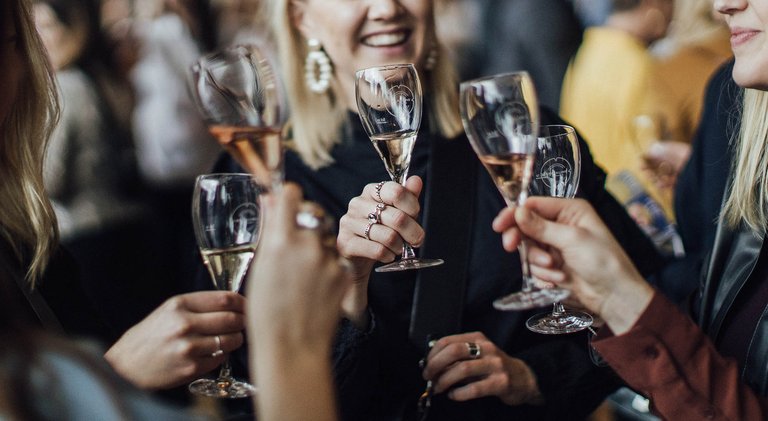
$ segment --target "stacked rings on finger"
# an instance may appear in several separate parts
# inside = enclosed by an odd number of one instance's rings
[[[375,210],[367,215],[368,223],[365,228],[364,232],[364,236],[367,240],[371,240],[370,236],[370,232],[373,225],[381,223],[381,215],[383,211],[386,207],[386,205],[382,203],[377,203]]]
[[[471,342],[467,342],[466,345],[468,350],[469,358],[472,359],[477,359],[481,357],[482,350],[481,350],[480,346],[476,343]]]
[[[375,195],[374,199],[381,204],[383,204],[383,201],[381,195],[381,190],[386,182],[387,181],[381,181],[376,185],[375,190]]]
[[[215,358],[220,356],[224,354],[224,351],[222,349],[221,344],[221,340],[219,335],[216,335],[214,338],[216,345],[217,350],[210,355],[214,358]]]

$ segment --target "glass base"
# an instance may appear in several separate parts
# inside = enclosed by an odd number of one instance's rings
[[[441,259],[410,258],[412,259],[402,259],[386,265],[380,266],[375,269],[376,272],[394,272],[399,271],[419,269],[437,266],[445,262]]]
[[[564,334],[577,332],[585,329],[592,325],[593,321],[592,316],[586,313],[578,311],[566,311],[559,314],[552,312],[537,314],[528,319],[525,326],[531,331],[542,334]]]
[[[541,307],[553,304],[564,299],[570,295],[570,291],[559,288],[550,288],[546,289],[538,289],[525,292],[521,291],[497,299],[492,303],[495,309],[505,311],[509,311],[524,310]]]
[[[248,383],[232,379],[232,381],[221,381],[218,379],[199,379],[189,384],[188,389],[193,394],[217,398],[228,399],[246,398],[251,396],[256,393],[256,388]]]

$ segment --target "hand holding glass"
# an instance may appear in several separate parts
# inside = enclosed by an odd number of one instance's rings
[[[574,198],[579,184],[581,165],[581,161],[578,137],[572,127],[564,125],[549,125],[540,127],[537,145],[537,156],[534,167],[530,190],[533,195],[570,198]],[[585,329],[591,325],[593,320],[589,314],[579,311],[566,310],[560,302],[555,302],[552,312],[538,314],[528,319],[525,325],[532,331],[544,334],[562,334],[575,332]]]
[[[261,215],[258,200],[262,190],[250,174],[210,174],[199,176],[196,181],[193,197],[192,213],[195,235],[203,260],[216,288],[220,290],[239,291],[254,255],[259,236]],[[255,392],[255,388],[248,383],[233,379],[228,357],[222,365],[217,379],[199,379],[189,384],[189,390],[196,394],[220,398],[240,398],[250,396]]]
[[[422,98],[421,87],[417,73],[412,64],[397,64],[365,69],[356,72],[356,97],[360,119],[366,131],[383,162],[392,180],[404,185],[406,180],[412,153],[420,124],[422,111]],[[404,242],[401,260],[376,268],[376,272],[385,272],[418,269],[439,265],[444,262],[440,259],[431,259],[417,258],[411,245]]]
[[[281,134],[285,111],[277,82],[272,68],[263,54],[254,45],[240,45],[201,57],[191,68],[190,84],[192,93],[199,110],[203,115],[210,132],[246,170],[253,174],[261,185],[278,189],[283,180],[283,155],[281,141]]]

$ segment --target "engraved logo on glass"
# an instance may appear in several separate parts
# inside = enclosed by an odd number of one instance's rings
[[[397,85],[389,88],[389,101],[387,104],[387,111],[393,116],[397,118],[401,116],[410,116],[413,114],[414,102],[414,95],[410,88],[404,85]]]
[[[540,170],[536,175],[536,180],[542,183],[548,190],[547,194],[556,197],[565,197],[568,192],[569,183],[573,174],[572,164],[567,160],[560,157],[555,157],[547,160],[543,163]]]
[[[257,234],[259,225],[259,213],[258,206],[254,203],[244,203],[234,209],[228,222],[232,228],[230,231],[235,234],[234,244],[243,244],[255,242],[255,235]]]

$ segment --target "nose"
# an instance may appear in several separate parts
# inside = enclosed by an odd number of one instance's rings
[[[745,10],[748,6],[749,2],[748,0],[714,0],[714,10],[721,14],[726,15],[731,15],[737,12]]]
[[[402,6],[398,0],[369,0],[368,18],[372,20],[388,20],[393,18],[402,12]]]

